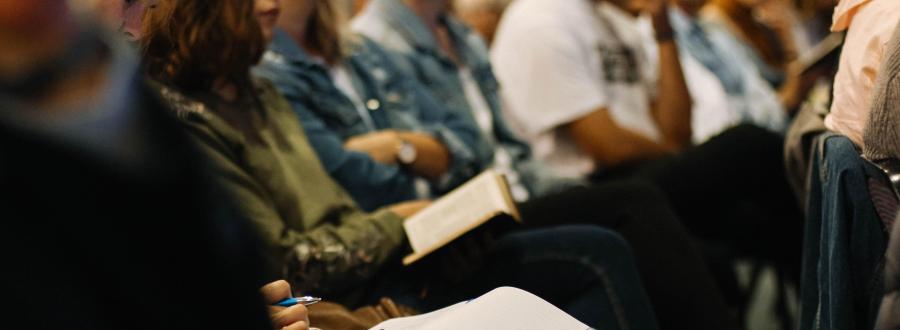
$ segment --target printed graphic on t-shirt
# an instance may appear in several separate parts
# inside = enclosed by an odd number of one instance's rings
[[[612,46],[600,45],[598,48],[606,81],[610,83],[625,83],[632,84],[640,81],[640,77],[636,58],[633,50],[627,47],[619,46]]]

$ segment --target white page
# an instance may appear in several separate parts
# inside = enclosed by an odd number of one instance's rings
[[[435,246],[440,245],[466,231],[480,222],[486,221],[485,217],[500,212],[510,212],[504,193],[504,188],[496,172],[486,171],[435,202],[427,208],[404,221],[404,227],[411,246],[414,252],[421,252]]]
[[[460,329],[475,330],[479,329],[502,330],[519,330],[523,329],[540,330],[585,330],[592,329],[551,304],[536,296],[520,289],[508,287],[501,287],[467,303],[463,303],[430,313],[422,315],[385,321],[369,330],[455,330]]]

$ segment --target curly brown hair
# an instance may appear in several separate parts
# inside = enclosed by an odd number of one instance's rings
[[[146,73],[152,78],[180,89],[185,92],[210,91],[218,80],[223,79],[236,85],[240,91],[251,92],[250,68],[260,60],[266,46],[262,32],[254,13],[254,0],[160,0],[156,7],[146,12],[140,44]]]

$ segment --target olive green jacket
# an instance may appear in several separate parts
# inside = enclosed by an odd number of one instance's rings
[[[171,107],[210,162],[214,177],[234,198],[238,211],[255,224],[267,246],[268,257],[275,260],[294,287],[306,293],[329,294],[335,295],[361,285],[399,252],[406,242],[401,218],[389,211],[366,213],[360,210],[349,195],[330,177],[318,160],[296,116],[289,105],[267,81],[257,80],[256,88],[261,110],[249,121],[255,136],[247,136],[238,129],[197,97],[190,97],[159,84],[155,84],[161,96]]]

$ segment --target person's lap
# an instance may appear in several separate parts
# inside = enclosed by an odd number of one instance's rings
[[[558,193],[540,197],[519,205],[525,228],[541,228],[573,223],[598,225],[615,230],[627,240],[634,252],[635,260],[644,286],[655,309],[661,328],[720,329],[737,328],[737,322],[730,312],[692,237],[674,214],[664,193],[650,184],[638,181],[624,181],[571,189]]]
[[[411,290],[417,281],[407,282],[409,276],[394,279],[393,292],[381,290],[376,295],[387,295],[402,303],[410,305],[423,311],[429,311],[474,298],[500,286],[516,287],[532,293],[550,302],[589,325],[606,329],[624,328],[643,329],[656,329],[655,318],[639,280],[628,246],[621,237],[614,233],[599,227],[582,225],[518,231],[499,238],[490,250],[483,267],[460,282],[452,283],[440,280],[428,281],[427,291]]]
[[[625,177],[644,179],[659,187],[665,194],[679,218],[692,233],[709,241],[722,242],[739,253],[782,259],[782,263],[799,265],[802,212],[796,204],[792,191],[787,181],[782,157],[783,138],[776,133],[751,125],[741,125],[728,130],[704,143],[687,149],[678,154],[635,164],[625,169],[612,170],[612,175],[595,175],[595,182]]]

